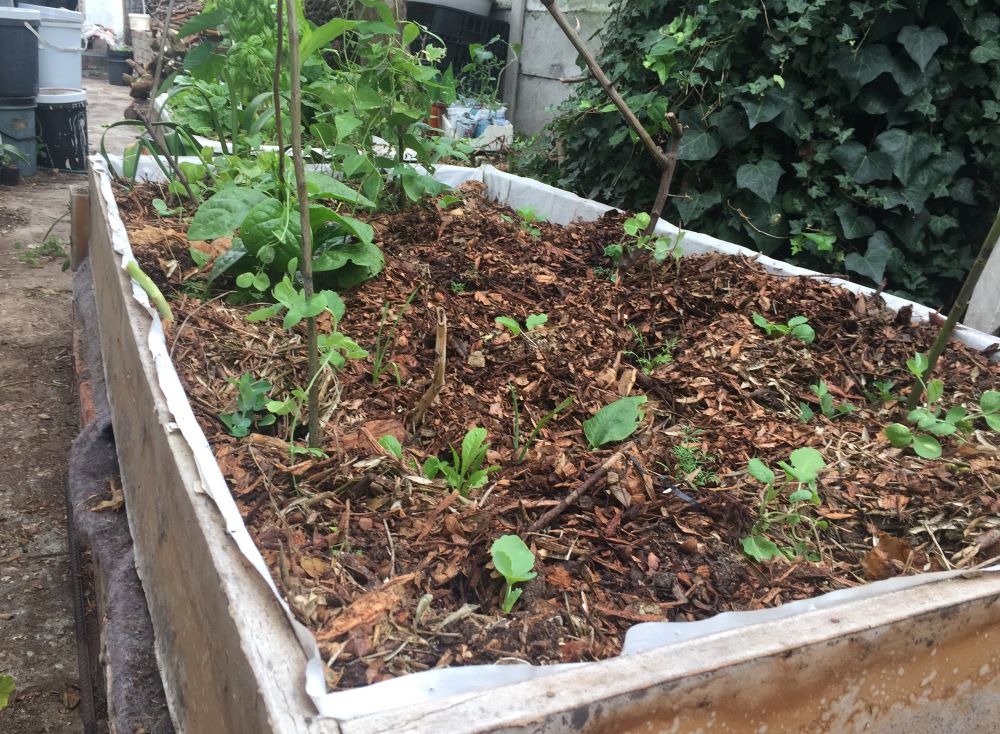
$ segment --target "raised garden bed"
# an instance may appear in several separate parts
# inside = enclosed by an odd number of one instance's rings
[[[621,238],[620,215],[562,230],[554,224],[528,223],[486,199],[533,205],[549,220],[593,219],[607,208],[501,173],[448,169],[443,176],[486,178],[486,198],[472,192],[443,210],[432,206],[373,221],[388,259],[385,274],[346,297],[343,331],[369,349],[387,304],[386,331],[409,298],[389,357],[397,366],[372,383],[370,361],[352,361],[328,386],[327,457],[290,459],[282,428],[235,440],[218,416],[233,411],[235,388],[227,382],[245,372],[270,381],[277,395],[305,381],[295,371],[301,349],[270,322],[245,322],[249,308],[194,299],[184,286],[194,272],[181,221],[155,217],[149,189],[117,195],[136,257],[165,291],[177,290],[176,320],[159,351],[158,377],[146,357],[137,362],[161,386],[186,443],[174,432],[155,465],[193,449],[202,488],[215,498],[245,555],[285,593],[297,617],[317,633],[327,682],[343,690],[450,663],[605,661],[564,670],[505,666],[394,678],[392,682],[323,697],[315,658],[309,692],[322,713],[349,720],[344,731],[421,730],[479,731],[504,726],[629,729],[647,721],[699,721],[693,692],[706,685],[719,709],[761,723],[774,719],[767,706],[726,709],[724,698],[749,671],[773,671],[767,689],[777,695],[789,681],[773,677],[779,651],[839,677],[830,696],[850,711],[847,651],[881,638],[880,659],[866,662],[861,674],[885,675],[919,635],[933,634],[939,646],[980,634],[997,615],[995,577],[899,579],[865,587],[863,582],[958,564],[996,514],[996,449],[982,437],[946,446],[946,461],[930,464],[880,438],[882,399],[871,393],[873,379],[904,378],[906,359],[930,343],[932,328],[908,323],[919,307],[896,315],[872,298],[811,279],[773,275],[707,237],[685,235],[686,249],[718,252],[682,260],[677,271],[635,272],[616,286],[594,275],[605,246]],[[223,576],[231,640],[217,643],[238,659],[232,687],[253,692],[261,718],[276,730],[297,730],[303,702],[288,685],[305,665],[267,592],[246,587],[253,577],[195,497],[174,486],[204,532],[208,569],[187,568],[208,596],[214,576]],[[752,456],[774,463],[803,445],[821,449],[829,466],[819,479],[817,519],[829,522],[802,558],[760,565],[745,556],[742,539],[752,532],[762,487],[744,471]],[[486,428],[498,474],[466,498],[418,477],[408,459],[441,455],[474,424]],[[536,548],[539,572],[509,616],[499,610],[501,584],[486,568],[493,539],[516,531]],[[997,382],[998,368],[976,353],[990,338],[966,331],[947,359],[951,400],[970,403]],[[627,444],[589,450],[581,424],[601,407],[624,395],[641,395],[645,416]],[[161,643],[205,658],[204,634],[176,621],[177,607],[200,603],[199,593],[180,601],[148,585],[162,573],[178,582],[183,575],[150,557],[144,567],[155,618],[172,630]],[[420,429],[409,431],[405,418],[431,379],[437,309],[448,315],[450,359],[444,389]],[[817,332],[814,344],[767,336],[750,321],[756,310],[778,324],[803,314]],[[821,379],[852,413],[799,421],[800,401],[821,407],[809,387]],[[514,458],[513,397],[519,399],[520,446],[536,422],[570,395],[576,400],[551,420],[519,464]],[[236,500],[234,505],[169,373],[168,351]],[[881,703],[871,721],[889,727],[921,708],[913,704],[892,714],[896,693],[926,689],[922,674]],[[177,669],[167,678],[176,695],[211,700],[229,727],[223,696],[196,691]],[[848,591],[752,618],[716,613],[772,606],[836,589]],[[559,502],[622,449],[628,453],[573,504]],[[497,315],[524,321],[538,312],[549,318],[540,329],[516,335],[495,324]],[[161,398],[152,387],[149,400],[116,404],[116,432],[136,410]],[[95,210],[108,222],[109,183],[95,179]],[[261,691],[262,672],[284,650],[274,691]],[[266,620],[266,634],[253,642],[245,605]],[[377,440],[394,435],[409,453],[399,462]],[[171,506],[132,487],[167,522]],[[138,536],[147,534],[140,508],[128,506]],[[123,231],[111,216],[107,235],[124,249]],[[691,625],[630,627],[641,622],[701,620]],[[995,665],[971,687],[986,696]],[[651,695],[667,686],[678,694],[668,705]],[[97,251],[109,284],[115,261]],[[264,557],[245,544],[242,517]],[[797,633],[787,631],[777,617],[795,615]],[[487,689],[424,705],[422,699]],[[544,680],[495,689],[544,672]],[[399,712],[378,715],[390,695]],[[559,688],[567,696],[549,702],[543,692]],[[796,703],[802,716],[817,706]]]

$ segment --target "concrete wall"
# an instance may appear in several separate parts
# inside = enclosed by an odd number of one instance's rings
[[[512,112],[507,113],[519,132],[533,134],[542,128],[553,116],[546,108],[556,105],[572,94],[572,85],[561,83],[560,79],[580,76],[585,71],[577,66],[577,53],[539,0],[494,0],[493,17],[510,23],[510,44],[521,43],[522,49],[520,60],[508,70],[504,88],[504,99]],[[599,38],[593,37],[602,30],[610,13],[611,0],[558,0],[559,7],[591,49],[597,51],[600,46]]]

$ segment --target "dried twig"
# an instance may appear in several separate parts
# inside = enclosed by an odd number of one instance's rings
[[[439,307],[437,311],[435,350],[435,363],[432,381],[415,408],[411,416],[412,425],[415,429],[421,425],[428,409],[445,384],[445,373],[447,354],[447,317],[444,309]]]
[[[591,489],[617,464],[622,461],[633,448],[633,444],[630,443],[615,453],[598,469],[579,485],[554,507],[531,524],[527,529],[527,533],[535,533],[546,527],[567,508],[581,496]]]

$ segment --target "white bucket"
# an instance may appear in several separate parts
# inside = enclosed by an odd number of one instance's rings
[[[41,17],[39,32],[39,87],[76,89],[82,87],[82,52],[85,46],[82,34],[83,14],[65,9],[22,4],[20,8],[38,11]]]
[[[148,32],[151,28],[151,16],[147,14],[130,13],[128,16],[129,26],[133,32]]]

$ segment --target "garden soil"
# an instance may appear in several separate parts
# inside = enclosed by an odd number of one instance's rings
[[[290,452],[288,419],[235,439],[220,416],[236,410],[236,379],[244,373],[268,381],[279,401],[307,382],[301,325],[289,336],[277,319],[247,322],[254,305],[234,306],[216,293],[206,300],[199,284],[210,265],[194,266],[182,219],[156,217],[151,199],[167,194],[155,185],[118,193],[133,248],[145,270],[171,298],[175,319],[166,333],[180,376],[255,541],[294,611],[317,635],[332,688],[353,687],[439,666],[526,660],[541,663],[595,660],[618,654],[627,628],[642,621],[697,620],[725,611],[761,608],[897,575],[976,565],[997,555],[1000,468],[996,433],[977,431],[964,440],[946,439],[943,459],[931,463],[890,445],[880,430],[899,416],[898,394],[907,386],[906,360],[929,347],[936,329],[885,309],[878,298],[858,296],[817,280],[771,276],[745,258],[701,256],[658,265],[642,260],[613,284],[605,247],[622,240],[622,215],[567,227],[521,221],[516,213],[485,200],[472,184],[457,203],[418,206],[371,220],[387,260],[383,275],[344,296],[347,311],[338,328],[374,355],[380,327],[391,366],[373,380],[371,355],[321,379],[324,456]],[[757,456],[773,467],[805,445],[821,450],[827,464],[818,481],[819,504],[794,504],[786,486],[769,509],[786,512],[766,532],[790,557],[759,564],[744,553],[742,540],[751,535],[764,487],[746,473],[748,461]],[[431,456],[447,459],[473,425],[487,429],[489,462],[499,469],[466,497],[422,476],[417,466]],[[982,391],[1000,386],[1000,364],[955,343],[939,362],[948,404],[975,405]],[[537,553],[537,572],[509,615],[499,611],[503,584],[489,562],[492,541],[515,532]],[[637,431],[623,442],[589,449],[583,421],[621,396],[646,397]],[[422,422],[415,424],[412,413],[431,382],[440,315],[447,319],[445,384]],[[805,315],[817,336],[809,346],[791,336],[768,336],[751,321],[755,311],[777,324]],[[822,381],[846,413],[828,418],[810,387]],[[503,315],[521,324],[537,313],[548,316],[541,328],[516,334],[495,323]],[[519,463],[514,459],[536,425],[568,397],[574,400],[547,423]],[[226,250],[228,241],[193,244],[211,258]],[[389,434],[406,450],[399,460],[379,442]],[[817,414],[803,422],[802,403]],[[879,394],[880,379],[895,383]]]
[[[69,185],[85,183],[83,175],[39,173],[16,188],[0,187],[0,460],[4,470],[0,483],[0,674],[12,674],[17,688],[8,708],[0,713],[0,732],[15,734],[83,731],[67,546],[65,489],[70,446],[80,427],[72,342],[72,274],[62,271],[63,256],[43,256],[33,263],[23,262],[23,247],[39,244],[49,227],[68,210]],[[90,150],[97,148],[103,125],[119,119],[129,102],[128,89],[87,79]],[[69,216],[52,228],[64,248],[68,240]],[[111,149],[119,148],[132,136],[118,129],[108,136]],[[89,612],[95,611],[92,586],[86,594]]]

